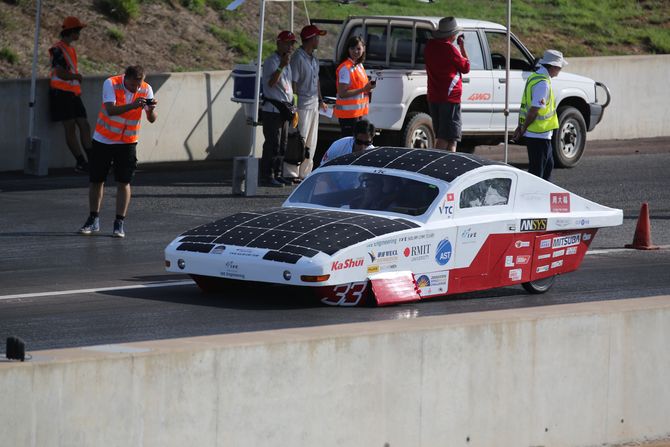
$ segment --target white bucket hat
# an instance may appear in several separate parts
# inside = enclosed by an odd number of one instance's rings
[[[564,59],[563,55],[560,51],[554,50],[546,50],[542,58],[538,62],[538,64],[550,65],[562,68],[568,65],[568,62]]]
[[[457,23],[456,19],[453,17],[445,17],[440,20],[438,25],[438,29],[433,32],[433,37],[437,39],[443,39],[462,31],[462,29]]]

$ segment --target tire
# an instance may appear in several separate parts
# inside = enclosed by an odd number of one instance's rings
[[[559,128],[554,131],[553,139],[554,157],[556,166],[562,168],[571,168],[576,166],[580,161],[583,154],[586,142],[586,126],[584,118],[580,112],[574,107],[567,106],[558,108]]]
[[[540,294],[544,293],[549,290],[552,286],[555,280],[556,275],[533,281],[527,282],[522,284],[523,288],[528,292],[532,294]]]
[[[428,114],[420,112],[410,112],[407,116],[401,135],[401,139],[400,143],[402,147],[425,149],[435,147],[435,135],[431,118]]]

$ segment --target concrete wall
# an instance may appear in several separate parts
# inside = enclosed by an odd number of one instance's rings
[[[141,162],[164,161],[180,161],[228,158],[249,153],[251,145],[251,129],[246,124],[242,108],[231,101],[233,82],[230,71],[195,73],[178,73],[150,76],[148,80],[160,102],[158,120],[153,126],[145,122],[141,132],[138,157]],[[670,55],[590,58],[570,58],[568,71],[587,76],[606,83],[612,92],[612,103],[606,110],[604,119],[594,131],[589,134],[589,139],[625,139],[670,136],[670,109],[666,106],[669,96],[662,87],[667,83],[665,78],[670,71]],[[0,81],[0,95],[2,102],[0,109],[0,171],[22,170],[25,142],[28,135],[28,107],[30,87],[29,80]],[[52,168],[73,166],[73,160],[65,145],[62,125],[48,121],[48,80],[42,79],[37,83],[36,134]],[[89,122],[94,123],[100,106],[103,77],[85,78],[83,85],[83,99],[89,114]],[[263,134],[257,129],[256,155],[260,155]]]
[[[0,445],[29,447],[128,446],[406,446],[518,447],[523,446],[594,446],[666,437],[670,435],[670,349],[670,299],[661,297],[541,307],[492,312],[415,318],[411,309],[398,308],[398,320],[216,336],[53,351],[33,352],[33,360],[24,364],[0,362]]]

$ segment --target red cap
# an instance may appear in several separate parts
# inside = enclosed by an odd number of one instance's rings
[[[326,33],[328,32],[324,30],[320,30],[317,26],[313,25],[306,25],[302,30],[300,34],[302,41],[307,40],[318,35],[321,36],[328,34]]]
[[[295,41],[297,40],[295,35],[290,31],[285,30],[280,32],[277,37],[277,41],[286,42],[290,42]]]
[[[63,31],[80,28],[79,29],[83,28],[87,26],[86,24],[81,22],[77,17],[71,16],[69,16],[64,19],[62,26],[62,31]]]

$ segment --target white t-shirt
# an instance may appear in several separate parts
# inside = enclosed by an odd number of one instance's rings
[[[531,106],[534,107],[543,108],[548,104],[550,95],[549,83],[545,81],[541,81],[536,83],[531,90]],[[538,133],[527,131],[525,132],[524,136],[531,138],[544,139],[551,139],[554,131],[550,130],[546,132]],[[549,76],[547,69],[543,66],[540,66],[536,73]]]
[[[104,81],[102,94],[103,108],[105,103],[116,103],[116,97],[113,85],[110,77]],[[96,131],[93,136],[93,139],[101,143],[108,144],[127,144],[117,140],[111,140],[100,134]],[[135,94],[127,90],[124,85],[126,103],[131,103]],[[148,93],[146,97],[148,99],[154,99],[153,91],[150,85],[148,85]],[[148,110],[147,106],[145,109]]]
[[[338,157],[349,154],[353,152],[354,140],[354,136],[340,138],[332,143],[330,147],[322,157],[321,164],[323,164]],[[366,149],[374,148],[374,146],[370,144]]]

